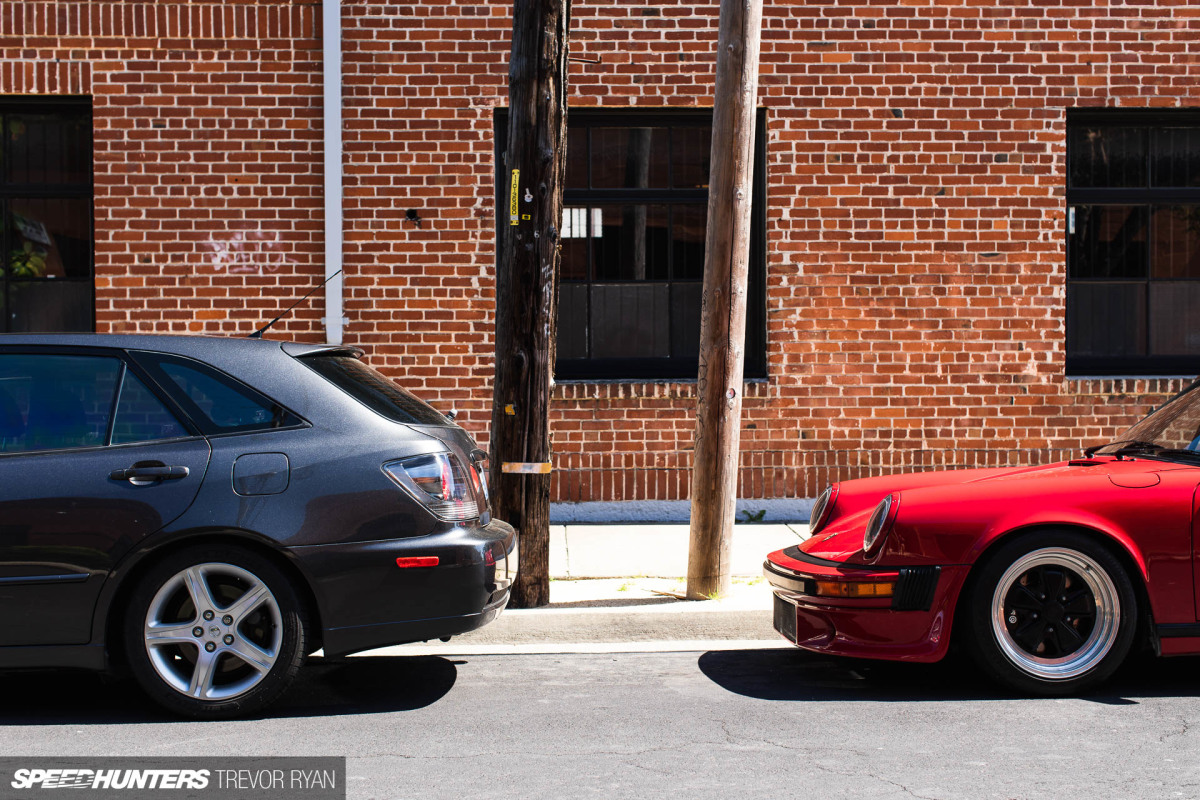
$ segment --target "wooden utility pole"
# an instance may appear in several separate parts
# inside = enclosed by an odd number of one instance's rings
[[[727,594],[730,587],[730,554],[736,503],[744,361],[745,326],[753,168],[753,147],[761,26],[762,0],[721,0],[720,13],[704,274],[698,386],[698,405],[691,496],[691,516],[687,598],[700,599]]]
[[[511,601],[519,608],[549,604],[549,524],[550,452],[548,410],[555,351],[557,277],[559,268],[563,178],[565,174],[567,71],[567,41],[569,25],[569,0],[515,0],[509,83],[509,110],[507,147],[501,172],[504,201],[497,210],[500,234],[497,275],[496,366],[490,446],[490,473],[494,516],[516,526],[520,535],[520,570]]]

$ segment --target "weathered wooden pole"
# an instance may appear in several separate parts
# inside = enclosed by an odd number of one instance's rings
[[[490,472],[494,516],[515,525],[520,535],[520,570],[511,601],[517,607],[537,607],[549,603],[549,528],[550,452],[548,410],[555,352],[557,276],[559,267],[563,179],[565,175],[567,64],[569,0],[515,0],[510,67],[508,137],[502,174],[507,191],[497,211],[500,232],[497,284],[495,381],[490,446]]]
[[[762,0],[721,0],[713,123],[698,381],[698,406],[691,494],[691,518],[687,597],[700,599],[727,594],[730,587],[730,556],[737,493],[752,189],[754,125],[761,28]]]

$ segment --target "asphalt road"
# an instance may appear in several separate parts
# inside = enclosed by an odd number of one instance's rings
[[[786,649],[602,654],[450,656],[368,656],[311,665],[269,717],[223,724],[174,721],[149,704],[131,684],[71,673],[12,673],[0,675],[0,752],[12,755],[188,755],[347,755],[350,798],[713,798],[744,797],[965,798],[1164,798],[1200,796],[1200,754],[1193,721],[1200,720],[1200,658],[1140,662],[1097,694],[1072,700],[1018,699],[1003,693],[973,674],[966,661],[928,667],[843,661]]]

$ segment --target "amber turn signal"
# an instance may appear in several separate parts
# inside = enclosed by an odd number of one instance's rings
[[[816,581],[816,592],[817,596],[852,598],[874,598],[889,597],[893,596],[894,582],[856,582],[834,581]]]

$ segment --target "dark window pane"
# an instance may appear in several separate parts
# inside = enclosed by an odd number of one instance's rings
[[[1068,137],[1068,154],[1070,182],[1073,187],[1142,187],[1147,185],[1145,128],[1106,126],[1081,126],[1071,128]]]
[[[107,435],[111,410],[122,365],[118,359],[74,356],[13,354],[0,356],[0,452],[15,452],[103,446]]]
[[[301,359],[301,361],[360,402],[388,419],[407,424],[444,426],[452,424],[446,417],[429,405],[361,361],[350,356],[317,355]]]
[[[671,289],[671,357],[698,358],[701,319],[700,314],[702,290],[702,283],[698,282],[672,284]]]
[[[6,313],[9,332],[89,332],[93,330],[93,292],[91,282],[61,280],[51,281],[14,281],[8,283]],[[4,306],[4,297],[0,295],[0,306]]]
[[[187,432],[175,417],[157,397],[131,372],[126,371],[122,383],[112,432],[111,445],[188,436]]]
[[[711,152],[711,129],[707,127],[693,126],[678,126],[671,129],[671,155],[672,187],[686,189],[707,188],[709,179],[709,163]]]
[[[0,104],[0,199],[0,317],[0,332],[93,331],[94,325],[92,229],[92,143],[90,106],[85,103],[61,103],[5,97]]]
[[[636,283],[632,284],[596,284],[591,287],[591,358],[662,358],[670,355],[670,318],[669,289],[667,284]]]
[[[1149,312],[1150,334],[1149,355],[1166,356],[1187,356],[1200,355],[1200,281],[1173,282],[1164,281],[1150,283],[1150,308]]]
[[[1152,250],[1151,277],[1172,279],[1185,278],[1200,278],[1200,205],[1155,206],[1152,218],[1153,245]]]
[[[667,128],[602,128],[598,127],[591,130],[591,146],[592,188],[658,188],[667,186]]]
[[[249,387],[232,378],[193,361],[171,356],[156,355],[148,357],[176,390],[171,393],[191,416],[213,433],[243,432],[268,429],[296,424],[300,421],[289,412]]]
[[[603,229],[602,212],[597,208],[575,207],[565,207],[563,211],[563,220],[560,279],[564,281],[582,281],[588,279],[588,243],[591,238],[601,235]]]
[[[676,280],[700,280],[703,276],[704,259],[706,240],[706,226],[707,204],[687,204],[673,206],[671,219],[672,253],[672,278]]]
[[[579,283],[560,283],[556,347],[557,359],[581,359],[587,357],[588,297],[588,285]]]
[[[10,276],[15,279],[36,278],[91,278],[91,205],[88,199],[58,199],[50,200],[17,199],[10,201],[8,218],[10,250],[6,260]]]
[[[55,114],[10,113],[4,115],[4,146],[5,182],[23,184],[91,184],[91,121],[89,113],[73,110]]]
[[[568,131],[568,173],[562,229],[562,257],[558,301],[557,375],[564,380],[598,378],[695,378],[698,352],[700,285],[703,274],[712,132],[708,113],[675,111],[653,115],[635,109],[612,113],[586,109],[572,114]],[[762,296],[748,306],[748,375],[765,373],[765,330],[758,330],[765,308]],[[751,291],[763,292],[762,209],[754,208],[753,223]],[[763,177],[758,153],[755,162],[755,198],[760,197]],[[756,150],[765,144],[765,134],[755,138]],[[506,130],[501,124],[496,131],[501,141]]]
[[[605,206],[600,209],[602,226],[597,230],[595,214],[591,214],[593,253],[593,280],[627,281],[632,280],[666,280],[668,272],[667,207],[662,205],[639,205]]]
[[[1069,278],[1143,278],[1148,275],[1147,252],[1147,224],[1148,210],[1145,206],[1080,205],[1071,207],[1074,217],[1074,231],[1069,233]]]
[[[588,166],[587,127],[569,127],[568,132],[568,138],[566,160],[566,172],[565,189],[586,189],[588,185],[587,166]]]
[[[1071,355],[1082,357],[1105,357],[1138,356],[1146,354],[1146,283],[1119,283],[1075,282],[1068,284],[1067,305],[1067,348]]]
[[[1200,187],[1200,128],[1176,128],[1160,128],[1153,132],[1152,163],[1152,184],[1157,187]]]

